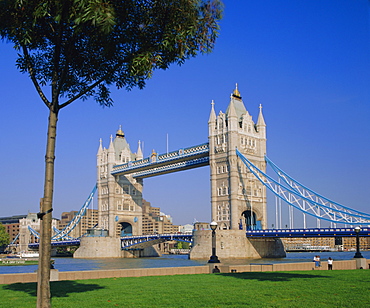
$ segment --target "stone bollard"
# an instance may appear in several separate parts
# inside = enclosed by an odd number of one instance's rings
[[[50,281],[59,281],[59,271],[55,269],[51,269],[50,272]]]
[[[367,259],[365,258],[356,258],[356,269],[366,269],[367,261]]]

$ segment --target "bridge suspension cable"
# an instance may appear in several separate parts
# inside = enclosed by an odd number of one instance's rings
[[[56,233],[52,236],[51,241],[65,240],[69,240],[74,239],[68,235],[77,225],[86,212],[87,209],[93,199],[95,193],[97,188],[96,184],[92,191],[83,205],[79,211],[70,222],[64,229],[60,230],[54,227],[53,230]],[[32,228],[29,225],[28,228],[30,232],[35,238],[39,238],[40,234]]]
[[[266,161],[283,181],[277,181],[265,173],[252,163],[237,149],[236,150],[237,154],[243,163],[247,166],[251,173],[255,175],[259,181],[283,201],[302,212],[319,219],[335,223],[355,225],[366,224],[370,224],[370,214],[363,213],[341,205],[322,196],[307,188],[289,176],[274,164],[265,156]]]
[[[79,211],[70,222],[64,229],[56,233],[51,239],[53,241],[58,240],[62,240],[67,238],[71,239],[69,238],[71,237],[67,236],[76,226],[78,224],[85,213],[93,198],[97,188],[96,184],[92,191],[83,205]]]
[[[282,170],[275,164],[265,155],[265,160],[267,163],[275,172],[279,177],[281,179],[290,187],[300,193],[301,195],[310,199],[314,202],[316,201],[324,206],[331,208],[344,213],[350,213],[355,215],[359,215],[359,217],[363,217],[369,219],[370,219],[370,214],[365,213],[345,206],[331,200],[317,193],[303,185],[299,182],[294,179]]]
[[[32,235],[36,238],[39,238],[40,236],[39,232],[38,232],[35,230],[30,226],[28,226],[28,230],[30,231],[31,235]]]

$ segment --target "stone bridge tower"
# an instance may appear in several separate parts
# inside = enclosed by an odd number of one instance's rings
[[[111,173],[113,166],[126,163],[133,161],[142,159],[143,156],[139,141],[137,153],[132,153],[129,145],[121,128],[119,128],[114,139],[112,135],[108,149],[102,147],[102,142],[101,140],[97,155],[97,179],[98,199],[99,221],[99,227],[108,230],[110,237],[119,237],[122,235],[142,235],[142,201],[143,179],[135,179],[129,175],[112,176]]]
[[[266,153],[266,125],[262,113],[261,105],[257,122],[253,122],[252,117],[246,109],[236,85],[236,88],[231,95],[229,105],[225,113],[221,112],[216,116],[213,102],[208,124],[209,129],[210,164],[212,220],[217,222],[221,230],[265,229],[267,225],[266,210],[266,189],[259,181],[238,158],[236,154],[236,148],[261,170],[265,171],[266,167],[264,157]]]
[[[230,98],[230,102],[225,113],[221,112],[216,116],[213,103],[208,123],[209,131],[209,154],[211,189],[211,211],[212,221],[217,222],[216,243],[217,256],[222,260],[233,259],[285,257],[284,247],[280,239],[274,238],[246,238],[245,229],[267,229],[266,200],[266,189],[236,155],[236,148],[255,165],[265,172],[266,167],[264,157],[266,153],[266,125],[262,113],[262,107],[260,107],[257,123],[253,121],[252,117],[246,109],[239,91],[237,85]],[[212,237],[211,230],[195,228],[193,232],[193,245],[190,255],[190,259],[206,259],[210,257]]]

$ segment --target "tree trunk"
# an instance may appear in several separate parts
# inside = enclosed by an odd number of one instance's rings
[[[58,118],[58,112],[53,111],[53,108],[50,108],[48,123],[48,128],[46,149],[45,162],[44,194],[44,196],[40,204],[40,214],[41,222],[39,256],[38,274],[37,297],[37,308],[48,308],[51,306],[50,299],[50,268],[51,246],[52,207],[54,182],[54,167],[56,138],[56,130]]]

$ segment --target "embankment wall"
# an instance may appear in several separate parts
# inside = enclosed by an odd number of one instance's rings
[[[202,266],[174,267],[160,268],[150,268],[128,269],[108,270],[76,271],[60,272],[56,269],[52,270],[50,280],[53,281],[76,280],[124,277],[156,276],[167,275],[198,274],[204,274],[211,273],[214,266],[216,265],[220,268],[221,273],[240,272],[254,272],[277,271],[297,271],[320,270],[327,270],[327,262],[321,262],[322,266],[316,269],[313,262],[287,263],[263,264],[233,265],[225,265],[221,263],[217,264],[209,264]],[[16,274],[0,274],[0,284],[26,283],[37,281],[37,273],[20,273]],[[334,261],[333,266],[333,270],[349,270],[362,268],[365,269],[370,269],[370,260],[364,259],[351,259],[353,260]]]

